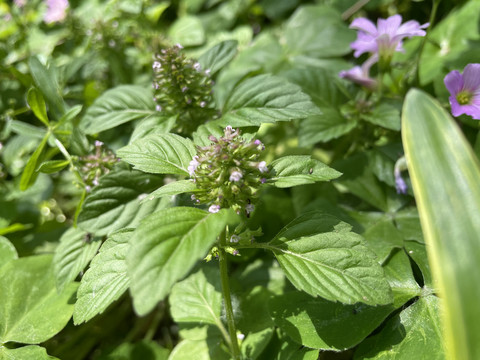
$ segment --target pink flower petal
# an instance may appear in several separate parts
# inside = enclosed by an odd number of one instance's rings
[[[467,115],[472,116],[473,119],[480,120],[480,107],[475,105],[463,105],[465,106],[461,106],[462,110],[462,113],[464,113]]]
[[[463,80],[464,84],[463,88],[472,92],[476,92],[477,89],[480,88],[480,64],[468,64],[464,69],[463,76]]]
[[[390,17],[386,19],[378,19],[377,23],[378,33],[379,35],[384,34],[386,34],[392,38],[396,36],[398,30],[402,20],[401,16],[397,14]]]
[[[350,28],[359,30],[367,33],[372,35],[376,35],[377,34],[377,30],[373,22],[366,18],[357,18],[352,21]]]
[[[421,25],[416,21],[412,20],[410,20],[400,26],[397,32],[397,36],[407,37],[418,36],[426,36],[426,32],[421,28],[425,28],[429,26],[429,23],[428,23]]]
[[[456,117],[464,113],[463,106],[459,105],[455,97],[454,96],[450,96],[449,99],[449,103],[450,101],[452,115]]]
[[[462,90],[463,86],[463,78],[462,76],[458,71],[454,70],[449,73],[445,76],[444,81],[446,87],[452,97],[455,98],[458,93]],[[453,109],[452,107],[452,111],[453,113]],[[457,116],[459,115],[455,115],[453,116]]]

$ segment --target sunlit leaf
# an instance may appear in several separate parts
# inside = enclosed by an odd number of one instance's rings
[[[155,106],[151,90],[146,88],[134,85],[122,85],[108,90],[95,100],[95,102],[88,108],[86,113],[80,123],[81,129],[87,134],[95,134],[110,129],[127,122],[146,118],[152,116],[158,116],[159,112],[155,111]]]
[[[0,325],[0,343],[17,342],[29,344],[34,344],[42,342],[50,338],[62,330],[69,320],[73,311],[73,303],[72,298],[77,288],[77,284],[71,283],[62,294],[58,294],[55,285],[55,280],[51,268],[52,257],[48,255],[25,257],[10,261],[0,269],[0,316],[1,320]]]
[[[153,134],[140,139],[118,150],[117,155],[123,160],[131,164],[136,169],[151,173],[164,174],[188,174],[188,167],[190,162],[196,154],[195,148],[191,140],[187,139],[175,134]]]
[[[100,249],[98,254],[93,258],[89,268],[82,278],[78,291],[73,316],[76,325],[89,320],[98,314],[103,313],[108,306],[115,301],[128,289],[129,281],[127,274],[127,268],[125,258],[130,247],[128,242],[133,230],[126,229],[113,233],[104,243]]]
[[[126,227],[135,227],[140,221],[153,212],[168,205],[168,201],[156,200],[151,201],[141,204],[141,200],[146,197],[148,193],[162,185],[163,181],[160,177],[133,170],[121,170],[115,170],[100,178],[99,185],[93,188],[91,193],[86,197],[81,211],[77,220],[78,227],[97,236],[101,236]]]
[[[133,297],[135,309],[139,315],[144,315],[154,308],[157,303],[165,298],[174,284],[189,272],[197,261],[205,256],[217,237],[229,222],[235,221],[236,217],[229,211],[222,210],[218,213],[214,214],[199,209],[186,207],[175,207],[161,210],[145,218],[132,235],[130,242],[131,248],[127,256],[128,273],[131,280],[131,292]]]
[[[366,245],[362,237],[350,231],[352,227],[332,216],[316,212],[310,212],[298,218],[289,224],[269,243],[263,246],[273,252],[291,282],[299,289],[313,296],[319,296],[331,301],[337,301],[347,304],[352,304],[360,302],[370,305],[383,305],[392,303],[393,299],[391,290],[382,268],[377,261],[374,254]]]

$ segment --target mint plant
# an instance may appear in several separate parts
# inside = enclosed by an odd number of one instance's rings
[[[0,2],[0,321],[0,359],[148,359],[277,360],[422,358],[429,359],[478,359],[478,235],[480,225],[474,216],[480,208],[478,150],[478,31],[479,1],[429,2],[261,1],[48,1]]]

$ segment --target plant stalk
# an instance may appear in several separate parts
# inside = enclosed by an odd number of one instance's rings
[[[219,263],[222,287],[222,290],[225,308],[228,330],[230,338],[230,344],[232,355],[233,360],[240,360],[241,356],[236,333],[236,328],[235,324],[230,291],[227,266],[227,255],[224,249],[226,245],[226,231],[224,230],[220,236],[220,244],[218,253],[219,255]]]

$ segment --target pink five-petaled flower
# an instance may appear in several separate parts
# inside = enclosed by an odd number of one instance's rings
[[[462,114],[466,114],[472,116],[473,119],[480,120],[480,64],[468,64],[464,69],[463,75],[457,70],[452,71],[445,76],[444,81],[446,87],[450,93],[449,101],[450,103],[453,116],[458,116]]]
[[[395,51],[403,51],[402,40],[408,38],[415,36],[425,36],[426,32],[422,30],[429,26],[429,23],[421,25],[416,21],[412,20],[402,24],[402,17],[397,14],[385,19],[379,18],[376,27],[373,22],[365,18],[357,18],[351,23],[350,28],[358,30],[357,39],[351,44],[351,48],[355,50],[354,56],[358,57],[364,53],[369,53],[378,54],[381,59],[390,59]]]
[[[64,20],[66,16],[66,9],[68,8],[69,4],[68,0],[46,0],[47,8],[44,18],[44,22],[48,24],[55,22],[60,22]]]

